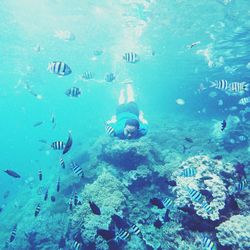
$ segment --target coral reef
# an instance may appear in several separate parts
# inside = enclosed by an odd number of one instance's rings
[[[231,164],[226,164],[221,161],[211,159],[207,156],[195,156],[189,158],[181,164],[178,170],[174,172],[174,176],[176,179],[177,187],[174,189],[177,197],[175,201],[176,206],[183,207],[186,205],[193,205],[198,215],[206,219],[216,220],[219,219],[219,210],[224,208],[227,190],[223,181],[220,175],[220,170],[230,174],[233,172],[233,168]],[[200,202],[196,202],[191,200],[187,190],[187,187],[191,188],[198,191],[201,190],[207,190],[212,195],[212,199],[209,203],[210,207],[211,207],[213,212],[209,213],[201,206]],[[185,177],[181,175],[184,169],[190,168],[191,167],[195,168],[197,172],[195,176],[189,177]]]
[[[250,215],[246,216],[240,215],[237,215],[233,216],[228,220],[219,225],[216,229],[218,231],[216,235],[221,245],[226,246],[231,246],[233,250],[239,250],[237,249],[245,250],[250,249]]]

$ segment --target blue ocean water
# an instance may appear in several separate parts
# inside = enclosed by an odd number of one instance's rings
[[[224,184],[225,190],[249,177],[249,148],[250,93],[247,88],[241,91],[226,90],[220,87],[211,87],[211,82],[226,80],[230,85],[232,82],[250,84],[250,65],[249,46],[250,10],[248,0],[192,0],[139,0],[73,1],[58,0],[44,1],[18,0],[1,0],[0,5],[0,49],[1,66],[0,103],[1,124],[0,165],[2,170],[10,169],[20,174],[21,178],[16,179],[2,171],[0,178],[1,185],[0,192],[0,249],[58,249],[58,242],[62,236],[67,244],[60,249],[75,249],[75,234],[80,232],[82,238],[79,242],[81,249],[202,249],[201,239],[207,237],[216,243],[218,249],[249,249],[249,243],[239,245],[242,239],[223,241],[223,236],[217,235],[215,228],[236,215],[246,217],[249,221],[249,205],[247,188],[234,195],[223,193],[225,207],[220,204],[220,210],[227,209],[225,196],[238,202],[237,209],[230,208],[228,213],[222,213],[214,220],[196,213],[210,225],[206,229],[198,227],[199,218],[188,217],[197,219],[197,228],[190,226],[191,222],[183,219],[184,215],[177,212],[170,215],[173,228],[184,227],[166,239],[162,229],[154,227],[155,216],[160,212],[148,201],[154,197],[163,198],[166,194],[175,199],[178,206],[185,205],[178,197],[184,195],[181,190],[183,180],[178,178],[178,172],[195,163],[205,161],[191,157],[206,155],[212,162],[214,156],[222,155],[224,165],[209,171],[210,175],[217,174]],[[105,123],[115,112],[120,91],[126,79],[132,79],[137,102],[149,124],[147,135],[137,140],[124,141],[105,135]],[[129,240],[112,240],[112,246],[94,232],[99,229],[111,229],[106,225],[102,228],[103,220],[108,221],[115,212],[129,221],[140,225],[143,236],[140,242],[134,237]],[[105,183],[114,182],[113,176],[117,181],[116,187],[103,189],[111,192],[120,191],[119,197],[125,196],[132,202],[105,209],[105,203],[97,192]],[[62,169],[59,162],[62,153],[53,149],[51,143],[57,141],[67,141],[70,130],[72,134],[73,146],[65,156],[66,170]],[[60,76],[47,71],[48,64],[53,61],[66,63],[73,70],[70,75]],[[99,197],[103,218],[93,217],[87,201]],[[85,177],[81,180],[73,175],[69,165],[75,160],[83,169]],[[68,201],[76,190],[82,203],[69,212]],[[140,59],[137,63],[126,62],[122,56],[128,52],[137,53]],[[76,98],[65,95],[65,91],[74,86],[80,88],[82,93]],[[176,180],[178,186],[165,188],[165,179]],[[194,177],[193,189],[203,189],[196,182],[204,173],[198,171],[199,177]],[[81,228],[76,227],[78,217],[88,217]],[[112,82],[105,81],[106,73],[114,73],[116,79]],[[59,175],[62,188],[61,194],[56,193],[55,188]],[[85,71],[93,72],[93,79],[85,80],[82,76]],[[34,214],[37,204],[41,204],[41,214],[35,219]],[[145,209],[141,214],[131,205],[139,198],[138,210]],[[9,239],[15,225],[17,225],[16,235],[11,243]],[[43,193],[49,188],[49,201],[44,202]],[[229,169],[227,164],[232,165],[226,176],[221,174],[223,168]],[[24,235],[35,231],[34,241]],[[41,168],[44,180],[38,181],[38,172]],[[226,123],[225,131],[220,130],[224,119]],[[50,202],[51,195],[56,196],[56,202]],[[238,103],[243,98],[247,98],[244,105]],[[134,164],[126,170],[127,162]],[[161,241],[170,241],[165,246]],[[201,204],[195,205],[196,212]],[[163,227],[168,230],[167,222]],[[61,232],[56,226],[60,224]]]

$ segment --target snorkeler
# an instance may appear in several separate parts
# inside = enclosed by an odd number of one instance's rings
[[[106,131],[110,136],[114,136],[124,140],[127,139],[136,139],[146,135],[148,128],[148,122],[144,119],[143,115],[144,115],[142,111],[139,111],[137,104],[135,102],[134,92],[132,86],[132,82],[126,82],[127,86],[126,90],[127,96],[127,102],[125,95],[125,89],[123,88],[121,89],[119,99],[118,106],[116,110],[116,115],[112,116],[111,120],[106,122]]]

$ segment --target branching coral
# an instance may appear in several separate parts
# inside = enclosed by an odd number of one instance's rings
[[[234,215],[236,216],[233,216],[228,220],[221,224],[216,228],[218,231],[216,235],[221,245],[226,246],[231,246],[234,250],[238,249],[245,250],[250,249],[250,215],[246,216],[238,215]]]

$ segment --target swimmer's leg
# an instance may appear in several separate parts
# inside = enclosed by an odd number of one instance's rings
[[[135,102],[134,89],[133,91],[132,84],[127,84],[127,100],[128,104],[130,102]]]
[[[119,105],[125,104],[125,100],[126,102],[125,97],[125,89],[121,89],[120,92],[120,94],[118,102]]]

